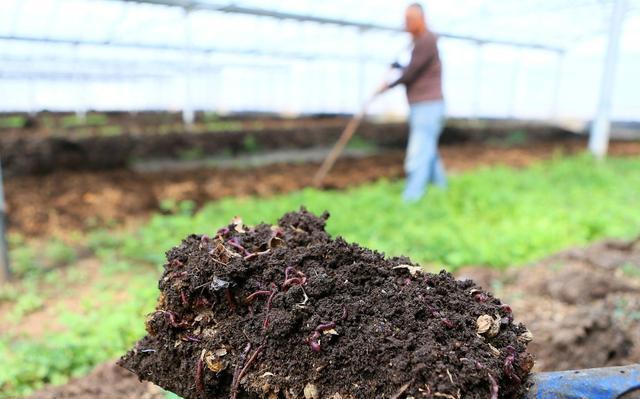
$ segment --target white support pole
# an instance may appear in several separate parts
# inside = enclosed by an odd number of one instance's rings
[[[3,187],[2,169],[1,160],[0,161],[0,282],[5,282],[9,280],[11,276],[9,260],[7,240],[6,239],[6,223],[7,219],[6,214],[6,208]]]
[[[563,51],[558,51],[557,55],[556,66],[556,70],[554,84],[550,114],[552,119],[557,120],[559,115],[558,111],[560,90],[562,82],[562,78],[564,66],[565,52]]]
[[[481,92],[482,85],[483,65],[483,50],[484,42],[476,42],[476,54],[475,75],[474,80],[473,103],[473,114],[477,119],[480,115],[480,106],[482,93]]]
[[[191,11],[189,8],[185,8],[183,21],[184,29],[184,59],[186,67],[185,66],[184,77],[185,84],[184,101],[182,115],[183,122],[187,130],[192,130],[195,119],[195,114],[192,101],[192,80],[193,76],[192,41],[190,17]]]
[[[618,59],[619,45],[625,15],[627,8],[627,0],[615,0],[612,13],[609,30],[609,37],[601,86],[598,110],[594,122],[593,120],[589,141],[589,149],[597,158],[604,158],[607,152],[610,132],[610,120],[616,68]]]

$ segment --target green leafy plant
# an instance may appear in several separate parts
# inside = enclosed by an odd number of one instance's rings
[[[46,384],[62,384],[70,377],[86,374],[94,365],[117,356],[143,334],[143,323],[140,322],[152,308],[157,294],[156,287],[148,282],[158,277],[145,273],[128,279],[126,300],[115,297],[122,294],[122,284],[116,280],[104,286],[95,286],[93,295],[82,303],[82,310],[78,312],[60,310],[59,320],[66,328],[61,332],[44,337],[27,339],[16,336],[1,335],[0,340],[0,355],[3,360],[3,365],[0,369],[0,398],[11,398],[28,394]]]
[[[23,128],[25,125],[27,121],[25,117],[18,115],[12,115],[14,116],[9,116],[1,117],[0,120],[0,128]]]
[[[86,124],[89,126],[100,126],[105,125],[108,123],[108,119],[107,115],[99,113],[88,113],[86,116]]]
[[[243,148],[246,152],[250,153],[254,153],[258,151],[259,150],[259,146],[255,137],[256,136],[250,135],[246,135],[243,139]]]
[[[22,293],[17,297],[13,307],[7,318],[14,323],[19,321],[25,316],[29,314],[42,308],[44,304],[42,297],[36,292],[32,291],[29,291]]]
[[[107,125],[105,126],[101,126],[99,129],[99,135],[104,136],[116,136],[120,135],[124,133],[124,129],[122,126],[118,125]]]
[[[640,278],[640,265],[638,265],[630,263],[624,263],[626,264],[622,265],[621,269],[624,275],[633,278]]]
[[[64,242],[60,240],[51,240],[45,247],[44,252],[44,256],[53,263],[57,265],[61,265],[68,264],[74,262],[77,258],[77,254],[75,249]]]
[[[205,154],[202,148],[198,147],[195,147],[191,148],[185,149],[178,151],[178,156],[179,160],[187,161],[191,161],[203,159],[205,156]]]
[[[499,267],[527,262],[567,247],[586,243],[602,237],[629,237],[640,232],[640,208],[628,206],[640,202],[640,159],[609,159],[606,164],[599,164],[586,155],[544,162],[521,171],[500,167],[486,168],[452,177],[447,191],[432,188],[424,199],[416,204],[406,205],[401,200],[402,182],[382,181],[340,192],[309,189],[270,198],[226,199],[209,204],[194,214],[156,215],[135,234],[136,239],[123,244],[122,254],[133,259],[155,262],[161,261],[162,253],[189,233],[210,233],[236,215],[242,215],[248,223],[271,222],[284,212],[304,205],[314,212],[329,210],[332,215],[328,223],[328,231],[392,255],[408,255],[420,262],[433,262],[453,269],[470,263]]]
[[[377,145],[372,142],[367,140],[361,136],[355,135],[349,142],[347,145],[347,148],[351,149],[364,151],[371,152],[377,149]]]
[[[216,120],[205,123],[205,127],[207,131],[212,132],[238,131],[240,131],[243,129],[243,125],[241,121],[233,121]]]

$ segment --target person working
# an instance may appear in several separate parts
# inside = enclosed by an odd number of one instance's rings
[[[439,155],[437,146],[444,122],[444,104],[441,79],[442,67],[437,46],[437,36],[429,30],[425,18],[423,7],[416,3],[407,8],[405,17],[406,31],[412,35],[414,45],[409,65],[403,69],[402,74],[399,78],[391,83],[384,83],[379,92],[381,93],[398,85],[405,85],[407,97],[410,107],[410,131],[404,167],[407,175],[407,181],[403,196],[406,202],[414,202],[418,200],[424,195],[427,183],[432,183],[441,187],[446,187],[446,177],[442,161]],[[400,67],[395,62],[392,67]]]

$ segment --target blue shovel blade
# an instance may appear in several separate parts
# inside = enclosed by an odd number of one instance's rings
[[[627,393],[640,389],[640,364],[627,366],[554,372],[535,373],[531,376],[530,380],[533,384],[525,396],[526,399],[615,399]]]

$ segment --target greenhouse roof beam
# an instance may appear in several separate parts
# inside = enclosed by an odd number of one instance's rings
[[[182,61],[163,61],[157,60],[147,61],[129,60],[125,59],[81,58],[64,57],[58,56],[44,55],[40,56],[17,57],[15,56],[0,56],[0,64],[16,64],[39,65],[46,63],[64,64],[68,65],[79,64],[90,67],[98,67],[104,70],[111,68],[114,69],[118,68],[130,70],[135,69],[156,68],[163,68],[171,71],[176,70],[180,70],[186,66],[186,62]],[[231,67],[263,69],[283,69],[288,68],[286,64],[259,64],[235,62],[231,63],[216,63],[203,61],[194,63],[194,71],[199,72],[209,72],[213,70],[218,70]]]
[[[131,42],[116,42],[101,40],[94,40],[59,38],[22,36],[18,35],[0,35],[0,41],[18,41],[36,43],[44,43],[77,46],[108,46],[113,47],[184,52],[184,46],[177,44],[141,43]],[[363,59],[361,55],[335,54],[305,54],[297,52],[289,52],[273,50],[259,49],[241,49],[210,47],[205,47],[191,46],[190,51],[196,53],[224,53],[242,55],[264,56],[290,58],[309,60],[321,59],[342,60],[354,61]],[[365,59],[369,61],[387,62],[388,60],[378,57],[366,56]]]
[[[229,4],[216,4],[195,0],[117,0],[133,3],[138,3],[158,5],[180,7],[192,10],[204,10],[267,17],[279,19],[287,19],[302,22],[311,22],[323,24],[330,24],[355,27],[365,30],[381,30],[397,32],[402,30],[395,27],[375,24],[355,21],[349,21],[337,18],[324,17],[307,14],[303,14],[243,6],[231,3]]]
[[[114,80],[118,81],[124,79],[128,80],[149,79],[166,79],[172,76],[165,74],[133,73],[120,72],[114,73],[97,73],[75,72],[36,71],[4,71],[0,70],[0,79],[13,80],[68,80],[72,81],[87,80],[94,80],[101,81]]]
[[[326,17],[252,7],[243,6],[235,4],[216,4],[200,1],[202,0],[116,0],[129,2],[179,7],[192,10],[205,10],[248,15],[266,17],[285,20],[285,19],[303,22],[311,22],[357,28],[363,30],[372,30],[396,32],[404,32],[398,27],[337,18]],[[483,38],[478,37],[438,32],[439,37],[472,42],[479,44],[493,44],[558,52],[564,52],[564,48],[555,46],[551,46],[538,43],[529,43],[497,39]]]

